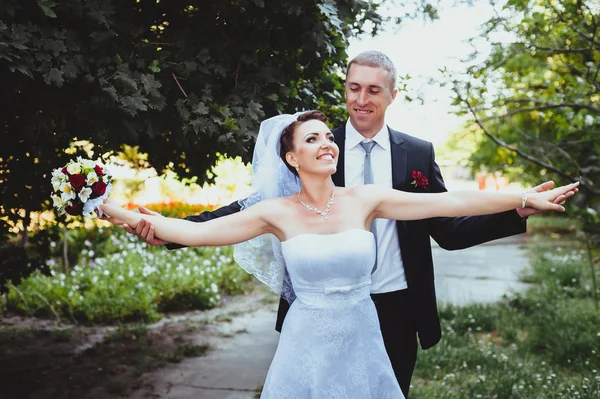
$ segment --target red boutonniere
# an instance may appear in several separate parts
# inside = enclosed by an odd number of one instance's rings
[[[415,187],[419,187],[423,189],[426,189],[429,183],[428,178],[421,173],[423,172],[413,170],[412,173],[413,180],[411,184],[415,186]]]

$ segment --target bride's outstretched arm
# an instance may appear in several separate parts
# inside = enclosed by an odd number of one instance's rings
[[[271,200],[263,201],[241,212],[202,223],[196,223],[185,220],[143,214],[124,209],[111,199],[100,206],[102,210],[109,216],[105,220],[117,225],[127,224],[135,229],[140,220],[144,219],[150,222],[155,229],[155,235],[163,240],[187,246],[218,246],[236,244],[267,233],[282,234],[270,223],[269,219],[277,207]]]
[[[497,213],[526,206],[544,211],[549,210],[563,212],[565,208],[560,205],[561,201],[574,195],[579,184],[578,182],[544,192],[523,194],[519,193],[495,193],[476,191],[458,191],[439,193],[409,193],[378,186],[370,185],[361,190],[367,192],[372,202],[374,218],[383,218],[399,220],[414,220],[435,217],[475,216]],[[525,197],[526,203],[522,203]]]

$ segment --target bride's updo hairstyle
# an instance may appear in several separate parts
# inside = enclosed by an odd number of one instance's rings
[[[297,120],[288,125],[282,132],[280,139],[280,156],[286,166],[294,175],[298,176],[298,174],[294,167],[289,164],[286,159],[286,154],[290,151],[294,151],[294,134],[298,126],[307,121],[314,120],[318,120],[324,123],[327,123],[328,119],[326,115],[319,111],[314,110],[312,111],[308,111],[300,115]]]

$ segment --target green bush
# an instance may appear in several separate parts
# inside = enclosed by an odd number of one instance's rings
[[[514,294],[495,304],[440,307],[444,336],[442,341],[432,349],[420,352],[410,398],[466,398],[528,399],[597,398],[600,391],[600,313],[595,307],[590,291],[591,271],[585,264],[584,252],[572,240],[570,246],[535,244],[530,249],[532,264],[530,280],[536,284],[525,293]]]
[[[218,304],[222,294],[240,293],[251,277],[233,263],[232,248],[186,248],[173,251],[149,246],[135,237],[114,229],[109,229],[107,234],[101,230],[102,238],[97,246],[92,243],[85,245],[79,261],[68,274],[60,272],[57,261],[48,261],[51,269],[50,277],[37,272],[26,278],[16,285],[9,285],[7,300],[7,309],[26,315],[49,317],[64,317],[86,323],[108,323],[134,321],[153,321],[160,318],[160,312],[210,308]],[[96,250],[106,255],[102,257],[95,257]]]

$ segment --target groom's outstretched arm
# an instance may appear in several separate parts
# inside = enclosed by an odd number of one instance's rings
[[[159,239],[154,236],[154,227],[146,220],[141,220],[135,230],[126,225],[122,226],[131,234],[135,234],[150,245],[155,246],[165,245],[169,250],[174,249],[183,248],[184,246],[179,244],[169,243]],[[186,220],[196,222],[203,222],[220,217],[229,215],[240,211],[241,207],[237,200],[229,205],[220,208],[213,211],[204,212],[199,215],[185,217]],[[158,216],[161,215],[156,212],[152,211],[140,206],[139,209],[141,213]]]
[[[237,200],[229,205],[219,208],[213,211],[207,211],[195,216],[189,216],[184,219],[195,222],[203,222],[224,216],[239,212],[241,208],[241,206]],[[181,245],[172,243],[167,243],[166,246],[169,250],[182,248],[185,246]]]
[[[441,247],[447,250],[454,250],[463,249],[490,241],[526,232],[526,219],[522,218],[515,209],[505,212],[481,216],[446,218],[435,218],[429,219],[429,234]],[[434,151],[431,147],[431,170],[435,172],[429,182],[429,192],[443,192],[447,191],[440,169],[435,160]]]

